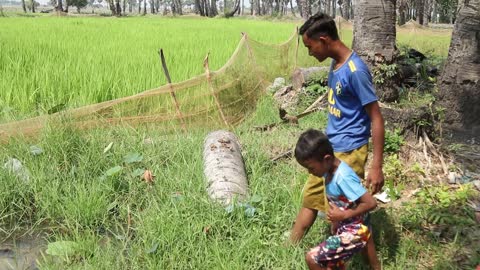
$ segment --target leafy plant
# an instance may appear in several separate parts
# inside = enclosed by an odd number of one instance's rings
[[[376,84],[383,84],[388,80],[394,77],[397,73],[398,72],[396,64],[386,65],[388,64],[381,64],[372,69],[373,77],[373,82]]]
[[[393,154],[399,152],[401,147],[404,143],[404,140],[400,133],[400,130],[396,129],[393,131],[387,130],[385,136],[384,152]]]
[[[404,183],[407,179],[407,178],[404,172],[404,167],[397,154],[392,154],[394,155],[387,156],[384,163],[385,185],[388,194],[391,198],[395,200],[399,198],[402,190],[404,189]]]

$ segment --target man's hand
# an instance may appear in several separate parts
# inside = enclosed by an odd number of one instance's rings
[[[367,176],[366,181],[367,189],[373,194],[375,194],[379,192],[382,188],[384,184],[384,177],[383,173],[382,168],[378,168],[372,167],[369,172]]]
[[[346,213],[347,212],[343,211],[333,203],[328,203],[330,204],[330,208],[327,213],[327,219],[331,222],[337,222],[342,221],[346,219]]]
[[[383,156],[385,137],[384,121],[380,109],[378,102],[373,102],[365,106],[365,109],[372,122],[372,135],[373,149],[372,166],[368,174],[366,179],[367,187],[372,194],[379,192],[383,186],[384,182],[384,178],[382,168],[383,160]]]

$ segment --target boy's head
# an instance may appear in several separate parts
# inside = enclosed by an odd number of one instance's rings
[[[300,135],[296,145],[295,152],[295,157],[298,162],[304,167],[308,169],[309,173],[319,177],[322,177],[325,173],[329,171],[333,164],[335,158],[334,155],[333,148],[328,139],[326,135],[320,131],[313,129],[309,129]]]
[[[333,18],[326,14],[322,13],[317,13],[309,18],[301,27],[299,30],[299,34],[302,35],[304,45],[308,50],[310,55],[315,57],[318,61],[323,62],[329,55],[329,51],[331,44],[339,39],[337,29]]]

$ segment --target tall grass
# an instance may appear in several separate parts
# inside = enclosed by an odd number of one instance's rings
[[[220,68],[232,54],[241,36],[240,32],[246,32],[253,39],[268,43],[281,43],[289,37],[300,22],[272,22],[242,19],[222,19],[137,17],[127,18],[49,17],[43,16],[34,18],[14,17],[0,18],[0,121],[46,113],[50,109],[58,105],[72,108],[130,95],[165,84],[166,80],[163,74],[158,55],[158,48],[164,48],[172,80],[178,82],[203,73],[202,61],[206,54],[210,52],[210,68],[214,70]],[[449,33],[437,35],[416,35],[406,31],[399,33],[399,42],[409,41],[422,50],[432,50],[437,54],[445,55],[449,40]],[[347,44],[351,44],[352,36],[351,28],[342,27],[342,37]],[[300,49],[302,54],[307,53],[302,45]]]
[[[271,97],[265,97],[259,102],[257,111],[235,131],[241,142],[249,183],[249,203],[256,209],[253,216],[245,213],[245,208],[238,206],[231,212],[209,200],[206,190],[202,158],[203,140],[208,130],[195,130],[186,134],[164,135],[161,130],[117,128],[80,133],[66,126],[50,128],[35,144],[43,149],[43,153],[35,156],[30,153],[31,143],[23,141],[1,146],[0,161],[16,156],[31,172],[30,183],[25,183],[0,168],[0,220],[1,236],[39,230],[48,232],[47,242],[69,241],[75,245],[66,256],[51,256],[47,254],[39,258],[40,269],[305,269],[304,251],[326,237],[328,224],[320,218],[300,246],[288,246],[285,241],[301,202],[301,192],[307,176],[306,171],[293,160],[283,160],[273,164],[269,158],[292,148],[298,135],[308,127],[324,129],[327,115],[322,112],[310,115],[302,119],[299,126],[283,125],[266,132],[252,131],[251,126],[280,121]],[[374,234],[379,256],[385,269],[460,269],[461,265],[474,265],[476,255],[459,263],[456,259],[458,249],[469,242],[469,237],[458,233],[455,239],[447,238],[447,242],[441,242],[433,235],[427,236],[420,225],[415,225],[413,213],[417,213],[421,207],[413,205],[398,212],[380,208],[373,214]],[[156,177],[153,185],[144,183],[136,171],[150,169]],[[351,264],[351,269],[368,269],[358,256]],[[111,169],[118,166],[122,168],[115,172]],[[112,141],[114,146],[105,150]],[[462,224],[461,230],[468,229]]]
[[[8,107],[21,112],[32,110],[44,111],[58,104],[64,103],[71,107],[83,104],[90,104],[134,94],[166,83],[159,59],[158,50],[163,47],[172,80],[178,82],[204,72],[202,65],[204,56],[210,51],[210,68],[214,70],[220,68],[233,52],[241,37],[241,32],[246,32],[253,38],[264,42],[279,43],[286,40],[293,32],[294,24],[241,20],[172,19],[142,18],[59,18],[40,17],[35,19],[23,18],[5,18],[0,21],[0,87],[2,94],[0,101],[3,108]]]

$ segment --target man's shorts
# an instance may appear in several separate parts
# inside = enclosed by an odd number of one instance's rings
[[[324,177],[317,177],[313,175],[309,175],[309,177],[303,189],[303,198],[302,207],[307,208],[315,209],[324,212],[328,209],[328,203],[326,199]],[[361,179],[364,179],[365,175],[365,166],[368,155],[368,143],[356,149],[348,152],[334,153],[336,157],[345,162],[354,170]]]

